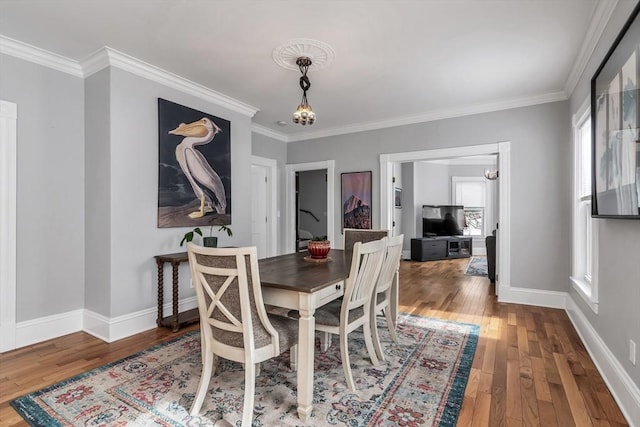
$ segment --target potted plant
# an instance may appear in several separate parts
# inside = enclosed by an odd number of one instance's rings
[[[324,236],[317,236],[308,242],[308,246],[307,249],[310,255],[314,259],[323,259],[327,257],[330,250],[330,241]]]
[[[213,228],[216,224],[212,224],[210,228],[210,230],[209,237],[204,237],[203,240],[203,245],[206,247],[217,247],[217,242],[218,238],[215,236],[213,236]],[[227,225],[223,224],[222,223],[218,229],[218,231],[225,231],[230,238],[233,234],[231,228]]]
[[[213,236],[213,229],[217,224],[211,224],[210,229],[209,236],[203,238],[203,246],[208,247],[217,247],[217,242],[218,238],[215,236]],[[195,236],[195,234],[202,236],[201,228],[197,227],[187,233],[186,232],[181,241],[180,244],[181,247],[186,242],[191,242]],[[233,234],[231,228],[225,224],[221,224],[217,231],[225,231],[230,238]]]

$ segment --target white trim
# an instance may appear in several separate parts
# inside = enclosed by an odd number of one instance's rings
[[[11,350],[16,347],[16,299],[17,277],[17,149],[17,104],[0,100],[0,352]]]
[[[580,78],[584,72],[596,46],[619,0],[601,0],[596,2],[590,23],[579,52],[565,84],[564,91],[567,97],[571,96]]]
[[[16,348],[22,347],[77,332],[83,331],[106,342],[112,342],[156,327],[157,307],[143,310],[113,318],[109,318],[86,309],[81,309],[35,319],[18,323],[16,329]],[[193,296],[179,301],[179,312],[186,311],[197,307],[197,298]],[[173,305],[169,302],[163,305],[164,313],[170,313]]]
[[[569,317],[595,365],[608,387],[626,419],[631,427],[640,427],[640,390],[633,380],[587,319],[573,299],[569,296],[567,303],[566,311]]]
[[[599,306],[598,302],[592,301],[591,286],[584,281],[570,276],[570,281],[572,287],[576,292],[590,308],[595,314],[598,314]]]
[[[599,252],[598,246],[600,221],[591,217],[591,260],[591,274],[590,283],[580,276],[584,274],[584,268],[580,265],[584,262],[586,238],[582,236],[580,224],[582,220],[578,200],[582,201],[591,198],[579,196],[581,183],[578,179],[578,171],[581,167],[581,156],[578,155],[579,143],[577,134],[578,128],[588,120],[590,115],[590,98],[586,97],[572,118],[572,143],[571,147],[572,161],[572,171],[571,175],[572,193],[571,264],[571,276],[569,277],[571,285],[576,292],[584,301],[594,313],[598,314],[598,286]]]
[[[109,66],[115,67],[166,86],[194,96],[252,118],[259,109],[197,83],[126,54],[105,46],[91,54],[81,61],[77,61],[31,45],[0,35],[0,53],[5,54],[67,73],[77,77],[85,78]]]
[[[464,158],[464,157],[450,159],[434,160],[424,162],[429,163],[435,164],[463,166],[472,165],[478,165],[491,166],[495,168],[497,165],[497,158],[493,155],[488,156],[477,156]]]
[[[564,292],[526,288],[508,286],[501,286],[499,302],[504,303],[509,303],[535,306],[564,309],[566,305],[568,294]]]
[[[288,137],[284,134],[273,130],[264,126],[260,125],[256,123],[252,123],[251,128],[252,132],[253,132],[275,139],[284,142],[288,142]]]
[[[72,333],[82,331],[83,309],[79,309],[73,311],[52,315],[18,323],[16,329],[16,348],[18,348],[66,335]]]
[[[311,131],[303,133],[296,133],[288,136],[287,142],[292,142],[360,132],[392,127],[408,125],[452,118],[529,106],[547,103],[568,100],[566,94],[562,91],[539,94],[534,96],[501,100],[479,105],[440,110],[413,115],[374,122],[362,123],[316,131]]]
[[[108,66],[115,67],[163,85],[200,98],[252,118],[258,110],[257,108],[187,79],[126,54],[105,46],[84,59],[81,63],[86,70],[85,77],[90,75]]]
[[[474,239],[476,238],[472,239],[472,250],[473,256],[485,256],[487,255],[485,242],[484,238],[480,239]],[[479,245],[479,246],[473,243],[476,241],[482,245]]]
[[[68,58],[20,41],[16,40],[0,35],[0,53],[15,57],[26,61],[34,63],[53,69],[78,77],[83,77],[83,73],[82,68],[78,62]]]
[[[268,220],[267,225],[267,256],[275,256],[278,252],[278,218],[277,214],[278,202],[278,173],[277,160],[251,155],[252,165],[263,167],[266,169],[268,184],[268,193],[266,197],[267,203],[267,216]]]
[[[295,244],[295,172],[302,171],[327,169],[327,238],[331,243],[331,248],[335,247],[334,219],[335,215],[334,211],[335,191],[335,160],[328,160],[308,163],[291,164],[286,165],[286,181],[285,240],[285,249],[286,253],[292,253],[296,251]]]
[[[153,307],[113,318],[109,318],[100,314],[85,309],[83,315],[83,330],[87,333],[96,337],[106,342],[110,343],[156,327],[157,312],[157,308]],[[179,312],[183,312],[197,307],[197,296],[191,297],[179,300],[178,305]],[[163,304],[163,313],[171,313],[172,307],[172,303],[168,302]]]
[[[392,179],[394,162],[406,162],[483,155],[498,154],[498,167],[500,172],[499,199],[499,210],[498,214],[499,230],[497,234],[497,245],[499,249],[497,256],[496,271],[498,275],[496,290],[498,294],[498,300],[501,301],[502,289],[509,290],[510,282],[511,253],[510,248],[510,187],[511,176],[510,169],[510,141],[498,143],[409,152],[386,154],[380,154],[380,228],[391,229],[394,208],[392,202],[393,186]]]
[[[496,234],[497,239],[496,268],[496,292],[498,296],[498,301],[501,301],[501,294],[503,289],[508,291],[511,286],[511,221],[511,167],[510,142],[498,142],[499,150],[498,167],[500,175],[499,189],[498,194],[499,199],[498,220],[498,228]]]

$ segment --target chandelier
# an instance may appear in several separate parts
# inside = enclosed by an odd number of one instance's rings
[[[302,75],[299,80],[299,83],[303,93],[302,99],[296,110],[293,114],[293,122],[297,124],[306,125],[312,125],[315,121],[316,115],[313,111],[307,100],[307,92],[311,85],[310,81],[307,75],[307,72],[312,63],[311,59],[305,56],[297,58],[296,63],[298,66]]]

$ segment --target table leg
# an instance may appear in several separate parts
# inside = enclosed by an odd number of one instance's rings
[[[172,284],[173,288],[172,303],[172,331],[176,333],[179,329],[179,323],[178,302],[179,296],[178,292],[179,286],[178,273],[179,267],[179,263],[173,261],[172,266]]]
[[[158,295],[157,300],[157,325],[158,327],[162,326],[163,312],[163,292],[164,282],[163,284],[164,274],[163,270],[164,262],[157,259],[157,283],[158,287],[157,292]]]
[[[311,415],[312,411],[314,372],[315,319],[314,316],[315,309],[314,298],[310,295],[300,295],[299,300],[300,305],[299,312],[299,333],[298,348],[297,381],[298,415],[302,422],[306,423]]]

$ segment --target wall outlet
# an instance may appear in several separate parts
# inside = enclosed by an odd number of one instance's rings
[[[636,363],[636,344],[634,341],[630,339],[629,342],[629,359],[634,366]]]

